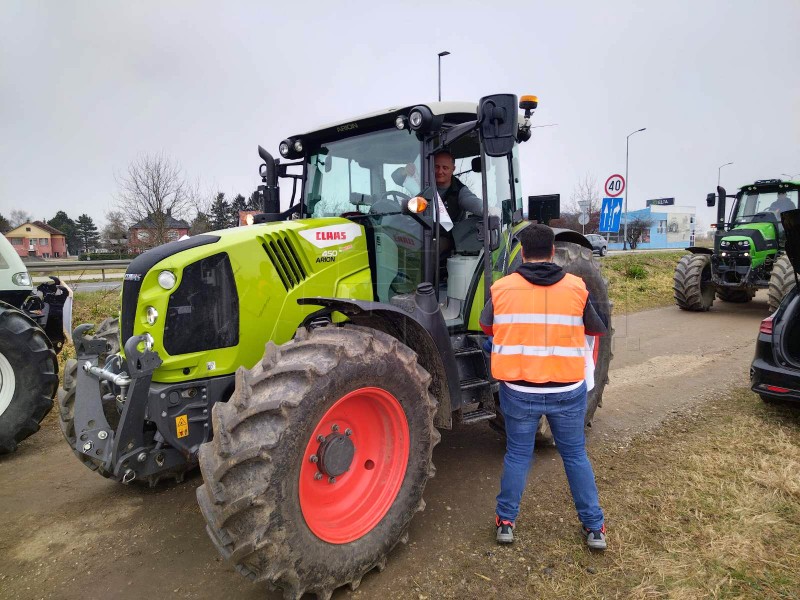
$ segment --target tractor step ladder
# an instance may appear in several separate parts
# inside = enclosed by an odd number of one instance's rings
[[[463,347],[455,351],[456,360],[463,366],[469,368],[459,369],[464,374],[460,382],[460,388],[462,392],[468,391],[473,397],[477,396],[478,401],[471,403],[477,407],[463,411],[459,420],[465,424],[471,424],[496,418],[492,389],[492,383],[489,378],[484,357],[484,352],[479,345]]]

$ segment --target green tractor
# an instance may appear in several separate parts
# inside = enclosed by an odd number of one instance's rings
[[[73,336],[78,359],[67,364],[59,395],[62,430],[79,460],[102,476],[125,483],[155,483],[163,477],[180,478],[199,463],[204,481],[196,495],[212,541],[243,575],[297,598],[308,592],[327,599],[338,586],[356,588],[368,570],[382,569],[392,548],[405,541],[412,515],[424,509],[423,490],[435,471],[431,455],[443,429],[486,421],[502,430],[503,422],[478,320],[492,282],[515,269],[521,259],[515,234],[529,223],[523,219],[518,146],[531,137],[530,117],[538,100],[501,93],[473,103],[435,103],[390,109],[287,138],[279,145],[282,161],[260,148],[264,210],[252,225],[199,235],[152,249],[132,261],[124,278],[118,324],[90,334],[92,324],[78,325]],[[589,241],[574,231],[556,230],[557,262],[584,280],[608,320],[612,307]],[[457,178],[482,198],[481,213],[451,219],[435,191],[434,154],[445,149],[454,157]],[[611,337],[587,338],[586,355],[595,384],[588,397],[587,424],[600,403],[611,356]],[[529,202],[529,214],[554,213],[553,201]],[[291,182],[292,193],[279,212],[280,182]],[[444,237],[450,237],[451,250],[443,253]]]
[[[698,247],[686,248],[691,254],[684,256],[677,265],[674,277],[674,297],[679,308],[692,311],[706,311],[710,309],[716,296],[723,301],[743,303],[751,300],[759,288],[768,289],[769,310],[774,311],[794,283],[794,270],[784,250],[785,238],[780,219],[781,212],[798,208],[799,182],[771,179],[758,181],[743,187],[734,195],[727,195],[724,188],[718,186],[716,194],[707,194],[707,205],[712,208],[717,202],[717,218],[713,249]],[[735,199],[726,223],[726,198]]]

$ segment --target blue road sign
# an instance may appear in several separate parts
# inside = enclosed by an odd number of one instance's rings
[[[621,197],[611,198],[607,197],[603,199],[602,203],[599,227],[599,232],[608,232],[615,233],[619,231],[621,214],[622,210],[623,198]]]

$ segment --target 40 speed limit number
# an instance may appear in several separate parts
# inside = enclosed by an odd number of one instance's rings
[[[607,197],[616,197],[621,195],[625,188],[625,180],[623,176],[615,173],[608,178],[605,184],[605,193]]]

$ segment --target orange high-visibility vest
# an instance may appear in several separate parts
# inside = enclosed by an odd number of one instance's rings
[[[534,383],[557,382],[576,382],[584,379],[585,341],[583,315],[589,292],[581,278],[567,273],[562,280],[550,286],[533,285],[517,272],[496,281],[491,288],[494,318],[492,329],[494,335],[491,359],[492,376],[503,381],[524,381]]]

